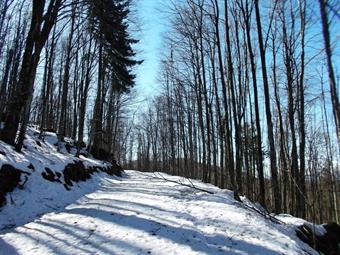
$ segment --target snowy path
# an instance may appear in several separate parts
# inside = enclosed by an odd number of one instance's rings
[[[202,192],[170,182],[155,178],[155,174],[132,171],[127,171],[125,178],[119,179],[106,177],[97,191],[87,195],[73,204],[68,206],[60,212],[46,214],[32,222],[0,234],[0,254],[61,254],[65,255],[76,254],[185,254],[306,254],[303,249],[307,250],[313,254],[306,246],[295,238],[288,227],[280,226],[265,219],[260,215],[249,210],[233,200],[231,192],[219,190],[211,185],[194,182],[197,186],[214,191],[214,195]],[[169,179],[185,181],[178,177],[173,177],[163,174]]]

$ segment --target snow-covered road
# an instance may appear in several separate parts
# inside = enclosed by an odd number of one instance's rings
[[[60,211],[46,214],[29,223],[4,232],[0,233],[0,254],[78,254],[179,254],[187,255],[192,254],[306,254],[304,250],[312,254],[316,254],[307,246],[295,237],[290,227],[273,223],[259,214],[246,208],[243,204],[235,201],[231,192],[219,189],[213,186],[194,181],[194,185],[214,192],[216,194],[209,194],[172,182],[168,182],[158,177],[163,176],[167,179],[189,183],[185,179],[158,173],[143,173],[135,171],[126,171],[124,178],[105,177],[97,191],[87,195]]]

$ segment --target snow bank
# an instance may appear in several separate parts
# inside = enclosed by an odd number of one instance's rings
[[[76,150],[73,145],[73,140],[66,138],[64,144],[62,142],[59,153],[57,150],[57,138],[55,133],[46,132],[43,140],[38,139],[40,133],[33,128],[29,128],[24,143],[22,153],[18,153],[9,145],[0,141],[0,177],[3,166],[9,166],[20,172],[19,177],[19,185],[11,192],[6,194],[6,205],[0,207],[0,230],[6,229],[26,223],[47,212],[62,210],[68,204],[74,202],[85,194],[95,191],[98,187],[100,182],[105,174],[99,171],[100,170],[111,168],[111,164],[107,162],[99,161],[89,157],[81,156],[78,158],[74,157]],[[84,166],[94,172],[99,172],[90,179],[85,182],[77,182],[70,180],[65,184],[66,179],[63,174],[66,166],[80,160]],[[53,176],[54,182],[46,180],[47,175]]]

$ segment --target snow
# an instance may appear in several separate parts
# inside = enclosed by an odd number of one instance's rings
[[[31,127],[28,130],[24,143],[24,147],[21,153],[16,152],[13,147],[1,141],[0,144],[0,167],[5,164],[9,164],[30,174],[31,175],[21,174],[21,183],[25,183],[25,178],[28,178],[23,190],[17,189],[7,195],[7,205],[0,208],[0,231],[9,228],[27,223],[33,220],[37,217],[45,213],[64,209],[66,205],[70,204],[88,193],[94,192],[98,188],[100,181],[107,174],[101,173],[94,174],[92,178],[86,182],[74,183],[74,187],[71,187],[71,191],[66,190],[62,183],[54,182],[49,182],[42,178],[41,173],[44,172],[46,167],[50,169],[55,173],[61,173],[67,164],[72,163],[78,159],[72,153],[68,153],[63,143],[59,153],[55,145],[58,141],[55,133],[47,132],[46,133],[43,141],[38,139],[39,131]],[[80,157],[85,166],[105,166],[106,163],[90,158]],[[34,167],[34,169],[27,168],[31,163]],[[64,141],[72,143],[67,137]],[[59,180],[63,183],[63,177]]]
[[[212,185],[162,173],[148,173],[128,170],[122,178],[110,176],[104,173],[95,173],[89,181],[75,183],[69,192],[63,185],[64,179],[60,178],[61,183],[46,181],[41,175],[47,167],[55,173],[61,173],[67,164],[79,159],[74,157],[75,149],[69,146],[68,152],[64,142],[57,151],[57,136],[47,131],[43,140],[38,139],[39,131],[31,127],[28,131],[22,153],[15,152],[12,147],[0,141],[0,167],[6,163],[30,174],[22,174],[23,191],[17,188],[6,197],[8,203],[0,209],[0,255],[33,254],[59,254],[63,255],[84,254],[158,254],[162,255],[183,254],[318,254],[297,238],[295,232],[296,226],[310,223],[288,215],[281,215],[277,217],[283,224],[270,220],[268,216],[263,215],[264,210],[259,205],[254,204],[245,197],[241,197],[242,203],[235,200],[232,191],[222,190]],[[80,156],[85,166],[106,166],[107,163],[88,157]],[[321,226],[313,226],[321,235],[326,230]],[[66,138],[65,143],[73,144],[72,140]],[[28,167],[32,163],[34,169]]]
[[[292,226],[296,227],[304,225],[306,225],[318,236],[322,236],[326,234],[327,232],[323,225],[319,225],[313,224],[303,219],[294,217],[294,216],[287,214],[281,214],[276,216],[276,218],[277,218],[283,222]]]
[[[259,213],[249,208],[250,202],[242,203],[235,201],[231,191],[219,189],[211,185],[161,173],[147,173],[129,170],[120,178],[103,175],[98,175],[88,182],[79,184],[78,191],[70,191],[70,197],[65,195],[54,186],[47,192],[52,200],[40,198],[39,207],[57,206],[57,210],[53,210],[41,216],[37,216],[29,210],[25,212],[20,212],[21,206],[11,207],[6,217],[0,216],[3,221],[12,214],[23,213],[17,220],[25,214],[33,216],[30,222],[0,232],[0,254],[59,254],[63,255],[78,254],[162,254],[166,255],[177,254],[308,254],[318,254],[307,245],[299,240],[294,233],[294,224],[280,224],[272,222]],[[179,182],[194,186],[215,193],[211,194],[179,184]],[[24,199],[30,199],[28,194]],[[68,206],[62,207],[72,201]],[[8,218],[9,223],[13,221]]]

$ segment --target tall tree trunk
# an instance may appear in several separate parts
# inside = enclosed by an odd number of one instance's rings
[[[229,12],[228,7],[227,1],[225,1],[225,27],[226,33],[227,55],[227,59],[228,81],[230,90],[233,115],[233,119],[235,128],[235,147],[236,145],[235,152],[235,169],[233,170],[234,174],[236,170],[236,182],[237,186],[233,187],[234,191],[242,193],[242,174],[240,154],[238,147],[240,143],[240,133],[237,116],[237,112],[236,110],[237,106],[235,93],[234,76],[234,69],[233,65],[231,48],[230,33],[228,13]]]
[[[219,30],[219,5],[217,0],[215,0],[216,15],[214,25],[215,23],[216,42],[218,53],[218,62],[221,82],[224,113],[225,115],[225,121],[222,120],[222,110],[220,110],[220,133],[221,139],[220,143],[221,149],[221,187],[224,187],[225,183],[224,175],[223,170],[233,171],[234,171],[234,161],[233,156],[231,152],[231,147],[229,141],[231,136],[229,127],[228,122],[229,124],[229,117],[227,109],[228,109],[227,96],[227,86],[224,71],[224,67],[221,42]],[[231,178],[232,185],[234,188],[234,179],[233,174]],[[224,151],[223,144],[226,148],[225,157],[224,155]]]
[[[10,49],[7,56],[5,68],[3,78],[1,82],[0,95],[0,122],[2,122],[5,105],[6,100],[7,102],[8,90],[8,81],[10,69],[12,65],[13,61],[14,51],[13,49]]]
[[[91,54],[92,47],[92,43],[93,39],[91,38],[90,37],[89,44],[87,51],[84,48],[83,57],[84,58],[85,58],[84,62],[82,65],[82,76],[79,89],[80,91],[80,104],[79,113],[78,136],[77,151],[76,156],[79,157],[82,144],[83,144],[84,135],[85,117],[86,112],[87,100],[91,78],[91,72],[94,59],[93,58],[94,54]]]
[[[267,206],[265,198],[266,196],[263,165],[262,142],[261,123],[259,111],[259,102],[258,98],[256,65],[255,58],[251,41],[250,28],[250,20],[251,14],[248,5],[248,0],[245,7],[243,5],[242,11],[245,21],[247,43],[250,61],[253,85],[254,103],[256,131],[256,158],[258,175],[259,179],[260,193],[260,202],[263,207]]]
[[[70,66],[72,58],[72,54],[73,44],[72,46],[75,27],[76,2],[74,1],[71,3],[73,4],[71,18],[71,26],[68,38],[67,44],[65,61],[64,68],[64,72],[62,84],[62,90],[61,103],[60,116],[58,128],[58,139],[59,141],[63,141],[65,134],[66,136],[67,116],[67,108],[68,94],[69,88],[70,70]]]
[[[267,125],[267,131],[269,144],[270,154],[270,166],[272,179],[272,184],[274,196],[275,212],[280,214],[281,210],[281,197],[279,184],[278,179],[277,164],[275,146],[274,142],[273,127],[271,112],[270,102],[269,87],[266,62],[265,50],[263,42],[261,19],[258,0],[254,0],[255,6],[256,21],[258,36],[260,56],[261,60],[263,84],[264,85],[265,105]]]
[[[224,67],[222,61],[222,56],[220,43],[218,43],[219,60],[220,68],[222,83],[223,99],[224,103],[225,119],[225,132],[226,154],[226,160],[225,158],[226,165],[228,161],[228,169],[231,186],[233,190],[237,190],[234,188],[236,187],[235,182],[235,164],[232,149],[232,133],[230,129],[230,119],[228,101],[227,88],[227,84],[225,80],[224,71]],[[227,1],[224,2],[224,7],[225,15],[227,15],[228,8],[227,3]],[[229,31],[229,26],[227,23],[227,17],[226,17],[225,28],[227,32],[227,26]],[[230,76],[230,71],[232,70],[227,70],[229,71],[229,75],[227,76]],[[228,35],[225,36],[228,37]]]
[[[33,97],[33,90],[36,73],[41,51],[57,18],[57,16],[62,0],[51,0],[45,14],[44,15],[45,1],[33,0],[32,7],[32,16],[30,28],[26,40],[26,44],[22,62],[18,85],[18,89],[11,99],[8,107],[8,111],[5,118],[5,124],[0,134],[0,139],[14,146],[20,120],[20,116],[25,115]],[[20,135],[21,138],[16,145],[16,150],[20,152],[23,144],[24,133],[26,131],[24,127]]]
[[[103,159],[107,159],[107,155],[104,155],[103,146],[103,96],[102,96],[104,89],[105,69],[104,65],[103,46],[101,43],[99,46],[98,69],[98,82],[97,93],[95,103],[93,110],[92,130],[91,135],[91,141],[89,147],[89,151],[97,158]]]
[[[305,94],[304,85],[305,63],[305,41],[306,9],[306,0],[299,0],[299,7],[301,23],[300,27],[301,39],[301,61],[300,74],[298,86],[299,90],[299,124],[300,142],[299,146],[300,150],[300,164],[298,184],[300,188],[301,192],[299,196],[299,203],[300,207],[299,209],[301,218],[306,218],[306,205],[305,196],[307,196],[306,190],[305,177],[305,147],[306,142],[305,123]]]
[[[283,174],[283,195],[282,193],[283,201],[283,208],[284,212],[287,212],[288,207],[287,206],[288,202],[287,197],[288,199],[289,183],[289,178],[288,169],[285,150],[285,134],[283,124],[283,120],[281,106],[280,96],[279,89],[279,85],[277,79],[277,65],[276,60],[277,48],[275,42],[276,39],[273,34],[272,39],[273,57],[273,78],[274,92],[277,111],[277,116],[279,123],[278,122],[280,136],[279,134],[280,154],[280,160],[281,170]]]
[[[329,29],[329,24],[327,12],[326,7],[329,1],[325,0],[319,0],[320,10],[321,15],[322,29],[324,41],[324,45],[326,54],[326,58],[328,71],[330,91],[331,95],[333,109],[333,113],[336,126],[337,136],[339,144],[340,142],[340,107],[339,100],[337,92],[336,83],[333,65],[332,62],[332,56],[331,43]]]

